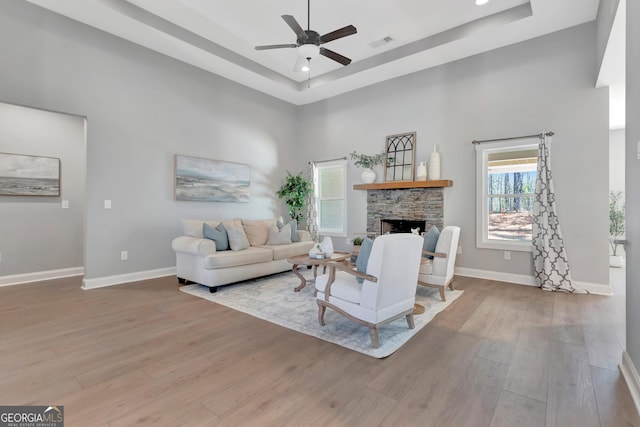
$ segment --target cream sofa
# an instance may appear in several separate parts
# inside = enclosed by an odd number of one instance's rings
[[[215,292],[219,286],[285,271],[291,269],[292,265],[287,262],[287,258],[294,255],[307,254],[314,244],[307,230],[297,230],[298,242],[269,244],[277,219],[253,220],[233,219],[235,220],[220,221],[182,220],[184,235],[175,238],[172,243],[172,248],[176,253],[176,263],[177,277],[181,283],[186,281],[208,286],[211,292]],[[216,251],[216,241],[204,238],[203,229],[205,223],[212,228],[218,227],[221,222],[227,229],[231,241],[231,230],[234,229],[234,238],[243,238],[243,232],[249,245],[246,249],[238,249],[237,244],[235,250]]]

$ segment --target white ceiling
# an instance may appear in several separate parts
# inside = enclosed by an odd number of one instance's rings
[[[597,14],[598,0],[492,0],[485,6],[476,6],[473,0],[311,0],[311,29],[323,34],[351,24],[357,28],[357,34],[327,43],[323,46],[350,58],[354,61],[347,68],[321,55],[313,60],[310,79],[307,73],[296,73],[292,71],[297,58],[297,49],[255,50],[255,45],[296,43],[296,35],[280,17],[284,14],[293,15],[303,28],[307,29],[307,1],[301,0],[26,0],[40,6],[216,74],[297,105],[309,103],[382,81],[594,20]],[[393,41],[374,48],[384,37],[391,37]]]

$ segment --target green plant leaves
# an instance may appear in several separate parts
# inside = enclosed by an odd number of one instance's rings
[[[306,203],[307,198],[312,190],[311,183],[306,179],[304,177],[301,172],[296,175],[292,175],[288,170],[285,181],[281,187],[276,193],[277,196],[284,201],[288,208],[290,218],[300,222],[304,220],[303,209]]]

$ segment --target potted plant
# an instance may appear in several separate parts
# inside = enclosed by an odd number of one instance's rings
[[[616,192],[612,191],[610,194],[609,215],[609,224],[610,244],[612,249],[612,253],[610,256],[609,265],[612,267],[623,267],[623,256],[617,254],[619,244],[617,239],[623,235],[625,231],[625,207],[624,203],[621,204],[623,193],[620,191]]]
[[[293,176],[288,170],[284,183],[276,193],[279,198],[283,199],[288,208],[290,218],[300,223],[304,218],[303,212],[302,210],[312,189],[311,183],[303,177],[302,172],[301,172]]]
[[[359,154],[355,151],[350,153],[351,160],[354,160],[354,166],[365,168],[364,169],[361,175],[361,178],[364,183],[372,183],[375,181],[376,175],[374,171],[373,172],[373,167],[382,164],[385,159],[387,158],[387,154],[383,152],[375,155]]]
[[[363,242],[363,237],[356,237],[352,239],[353,248],[351,254],[351,264],[355,264]]]

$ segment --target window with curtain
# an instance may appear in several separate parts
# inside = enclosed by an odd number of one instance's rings
[[[345,199],[346,189],[346,160],[339,160],[327,162],[317,163],[315,169],[315,196],[318,227],[318,232],[325,235],[346,236],[345,228],[346,210],[346,203]]]
[[[477,171],[478,175],[477,204],[477,234],[476,239],[477,247],[505,250],[524,251],[531,251],[532,233],[532,216],[538,158],[537,144],[517,145],[507,145],[503,143],[477,147]]]

